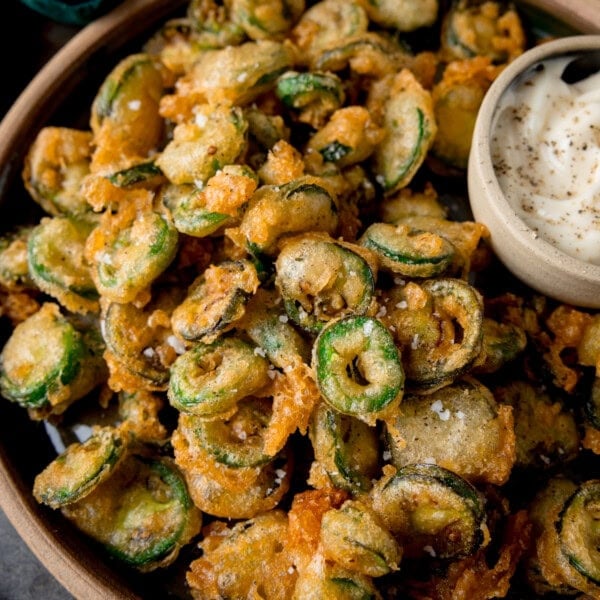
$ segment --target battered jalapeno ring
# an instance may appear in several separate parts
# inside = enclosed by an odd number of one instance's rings
[[[148,459],[139,455],[131,454],[122,461],[117,470],[91,493],[78,502],[62,508],[63,514],[105,547],[108,553],[130,566],[142,571],[148,571],[172,563],[179,553],[180,548],[199,532],[201,524],[201,514],[191,501],[184,478],[172,461],[166,458]]]
[[[323,397],[330,406],[341,413],[354,416],[370,424],[393,413],[402,398],[404,386],[404,373],[399,352],[388,329],[378,319],[362,316],[352,316],[330,323],[319,335],[313,347],[312,366],[316,373],[317,383]]]
[[[374,270],[369,263],[360,253],[360,248],[337,242],[326,237],[306,236],[289,241],[280,252],[276,262],[276,283],[284,300],[284,306],[290,318],[304,329],[317,334],[329,320],[351,314],[363,315],[368,311],[373,301],[375,282]]]
[[[223,338],[211,344],[197,344],[176,359],[171,368],[171,377],[169,382],[168,397],[174,407],[184,412],[206,417],[211,417],[225,413],[234,407],[239,400],[265,386],[269,380],[268,375],[268,361],[257,354],[251,345],[235,338]]]
[[[331,408],[326,403],[322,403],[315,409],[309,432],[317,464],[325,471],[336,488],[347,490],[356,493],[367,491],[372,487],[372,480],[376,477],[379,466],[379,446],[377,430],[354,417],[343,414]]]
[[[402,468],[396,473],[379,481],[370,493],[373,508],[403,547],[407,557],[424,556],[430,547],[437,557],[454,558],[473,554],[485,539],[485,514],[483,498],[476,489],[456,474],[433,464],[413,464]]]

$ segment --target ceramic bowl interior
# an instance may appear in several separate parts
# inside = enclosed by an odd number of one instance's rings
[[[554,57],[575,55],[592,50],[600,50],[600,35],[577,35],[551,41],[529,50],[508,65],[488,90],[477,117],[468,168],[468,182],[470,203],[475,219],[485,224],[491,232],[490,242],[496,254],[508,269],[526,284],[549,296],[561,301],[583,307],[600,308],[600,266],[583,261],[568,255],[543,239],[517,215],[504,194],[496,176],[490,150],[493,123],[499,102],[505,92],[523,72],[540,61]]]

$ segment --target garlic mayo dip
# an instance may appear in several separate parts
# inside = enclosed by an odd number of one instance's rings
[[[501,189],[516,212],[534,233],[567,254],[593,264],[600,265],[600,73],[594,74],[581,81],[569,85],[560,79],[564,68],[575,56],[546,59],[529,68],[501,97],[492,125],[491,138],[492,161]]]

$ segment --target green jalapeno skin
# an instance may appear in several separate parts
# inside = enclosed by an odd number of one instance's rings
[[[407,557],[424,557],[430,547],[439,558],[456,558],[470,555],[478,549],[484,540],[485,520],[486,516],[483,498],[473,486],[451,471],[430,463],[421,463],[404,466],[388,479],[381,479],[370,492],[373,508],[402,546]]]
[[[124,563],[142,571],[148,571],[160,566],[168,564],[174,560],[183,544],[199,531],[201,523],[200,513],[191,501],[184,478],[172,461],[166,458],[148,458],[134,454],[129,454],[114,473],[91,493],[80,501],[62,508],[63,514],[77,526],[104,546],[108,553]]]
[[[244,328],[249,337],[258,347],[263,349],[272,364],[281,369],[292,366],[300,362],[309,363],[311,349],[308,342],[295,328],[289,321],[287,314],[283,313],[276,302],[276,296],[267,292],[263,289],[259,289],[257,294],[245,317]]]
[[[171,368],[171,377],[169,383],[168,395],[170,403],[180,411],[206,417],[225,413],[236,405],[239,400],[256,392],[270,381],[268,374],[269,363],[266,359],[255,353],[253,347],[244,341],[233,338],[222,338],[211,344],[198,343],[176,359]]]
[[[33,492],[37,501],[55,509],[76,502],[91,492],[95,487],[108,478],[124,455],[126,447],[125,441],[116,428],[105,427],[93,433],[85,442],[72,444],[37,476],[34,483]]]
[[[163,203],[171,212],[175,228],[181,233],[195,237],[207,237],[233,222],[232,216],[226,214],[207,210],[198,204],[196,198],[201,194],[201,190],[190,184],[170,185],[164,192]]]
[[[393,412],[402,398],[404,387],[404,373],[399,352],[388,329],[377,319],[364,316],[352,316],[331,323],[319,334],[313,347],[312,367],[315,371],[318,386],[323,397],[330,406],[341,413],[351,415],[370,423]]]
[[[120,170],[106,177],[110,183],[119,188],[126,188],[140,184],[159,184],[164,180],[162,170],[156,165],[154,161],[140,163]]]
[[[590,583],[596,586],[600,586],[600,553],[598,549],[598,543],[600,532],[598,522],[598,508],[600,504],[600,480],[588,480],[580,485],[576,490],[566,501],[555,524],[556,530],[558,534],[560,550],[571,566]]]
[[[34,228],[29,237],[27,249],[29,272],[34,283],[42,290],[55,298],[68,309],[75,312],[97,312],[99,295],[93,280],[90,267],[82,258],[87,237],[93,227],[92,222],[66,217],[45,218]]]
[[[588,398],[584,403],[583,410],[584,418],[589,425],[596,429],[600,429],[600,377],[596,377],[592,385]]]
[[[367,228],[360,240],[360,244],[376,253],[380,260],[383,268],[408,277],[423,278],[436,276],[446,271],[452,263],[455,253],[455,248],[449,241],[434,233],[426,232],[409,227],[395,226],[384,223],[374,223]]]
[[[321,72],[304,72],[288,71],[277,80],[276,94],[287,107],[301,111],[310,110],[318,113],[321,117],[330,114],[342,106],[345,99],[345,95],[340,78],[334,74]]]
[[[476,365],[473,368],[473,373],[493,373],[499,370],[505,365],[514,360],[525,348],[527,344],[527,338],[523,329],[516,325],[509,323],[503,323],[497,322],[490,318],[484,317],[482,324],[483,333],[482,344],[482,351],[483,361],[478,360]]]

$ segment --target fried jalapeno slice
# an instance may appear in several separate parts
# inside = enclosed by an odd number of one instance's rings
[[[36,411],[41,415],[50,412],[57,414],[64,411],[68,405],[90,392],[105,377],[105,369],[101,357],[101,349],[91,331],[87,334],[78,330],[60,311],[59,306],[53,303],[45,303],[39,310],[17,326],[6,343],[0,355],[0,388],[4,396],[26,408]]]
[[[251,345],[237,338],[222,338],[211,344],[198,343],[179,357],[172,365],[168,393],[169,401],[174,407],[183,412],[205,417],[212,417],[226,413],[235,406],[238,401],[264,387],[270,380],[268,376],[269,362],[257,353]]]
[[[387,314],[383,318],[384,322],[394,329],[394,334],[401,350],[409,388],[416,392],[430,391],[451,383],[472,366],[481,351],[483,334],[482,322],[483,318],[482,298],[477,290],[463,280],[451,278],[430,279],[419,285],[411,283],[392,292]]]
[[[367,504],[357,500],[348,500],[340,508],[327,511],[323,516],[321,523],[321,542],[325,556],[340,565],[352,571],[356,571],[367,576],[376,577],[382,576],[397,570],[402,555],[402,551],[398,543],[379,518]]]
[[[124,439],[117,429],[109,427],[103,427],[93,432],[91,436],[84,442],[72,444],[52,462],[36,477],[33,488],[33,494],[37,501],[55,509],[78,501],[87,495],[110,476],[125,454],[126,444]]]
[[[94,137],[95,149],[92,156],[91,169],[92,173],[110,176],[116,172],[148,161],[149,154],[160,147],[164,131],[164,122],[159,113],[159,101],[164,91],[163,68],[155,58],[145,53],[128,55],[110,73],[101,86],[93,102],[90,123]]]
[[[146,458],[140,455],[132,454],[126,457],[112,475],[83,499],[62,508],[62,513],[83,531],[104,546],[108,553],[140,571],[148,571],[171,564],[177,556],[181,547],[200,531],[201,515],[190,498],[184,478],[169,458]]]
[[[381,263],[383,269],[408,277],[423,278],[432,277],[444,273],[452,263],[455,253],[455,249],[451,242],[436,233],[419,230],[402,224],[396,226],[385,223],[374,223],[367,228],[361,237],[360,244],[376,253]]]
[[[33,226],[21,226],[0,236],[0,286],[10,291],[19,291],[27,289],[35,289],[35,285],[32,280],[29,273],[28,256],[27,247],[29,238],[33,229]]]
[[[91,208],[81,192],[81,186],[85,176],[89,173],[93,138],[91,132],[62,127],[46,127],[41,130],[30,147],[24,163],[23,176],[25,187],[35,201],[48,213],[54,216],[67,215],[77,215],[90,212]]]
[[[271,419],[271,404],[268,399],[248,397],[239,402],[236,412],[230,418],[212,420],[198,419],[195,423],[194,432],[198,443],[220,463],[235,468],[261,466],[271,461],[273,457],[264,452],[264,436]]]
[[[379,443],[377,430],[352,416],[345,415],[331,408],[325,403],[321,403],[314,411],[309,433],[315,456],[315,467],[322,468],[336,488],[356,493],[367,491],[372,488],[372,481],[377,475],[379,464]]]
[[[176,254],[178,246],[178,233],[172,223],[165,215],[149,210],[140,210],[133,206],[124,209],[122,213],[115,216],[104,214],[101,223],[88,237],[85,248],[86,256],[93,264],[92,277],[99,293],[111,301],[124,303],[133,301],[139,293],[145,290],[169,266]]]
[[[193,561],[187,574],[187,580],[191,589],[192,597],[198,600],[219,600],[223,598],[251,598],[258,586],[261,591],[259,596],[266,599],[291,598],[297,574],[293,566],[292,557],[285,549],[284,544],[288,531],[288,520],[284,511],[274,510],[229,526],[222,522],[216,522],[207,528],[206,535],[200,544],[203,554],[201,558]],[[235,572],[236,577],[230,576]]]
[[[65,217],[43,218],[29,236],[27,249],[29,272],[33,281],[41,290],[55,298],[70,311],[81,313],[97,312],[99,308],[98,300],[99,295],[91,275],[91,267],[84,258],[84,250],[87,237],[93,228],[93,224],[84,220]]]
[[[559,520],[556,524],[560,549],[570,565],[590,583],[596,586],[600,586],[600,552],[599,548],[600,532],[600,480],[589,480],[580,485],[577,490],[565,503],[559,516]]]
[[[388,97],[383,106],[383,125],[386,131],[385,137],[375,150],[373,168],[386,196],[408,185],[422,164],[434,140],[437,131],[431,94],[425,90],[408,69],[403,69],[390,81]]]
[[[423,557],[432,553],[441,558],[456,558],[472,555],[484,541],[486,532],[484,502],[483,497],[472,485],[451,471],[430,463],[420,463],[405,466],[394,473],[379,480],[370,493],[373,509],[402,546],[406,557]]]
[[[312,366],[316,374],[318,386],[325,401],[333,408],[342,413],[357,417],[369,424],[374,424],[377,419],[392,414],[400,402],[404,387],[404,372],[399,352],[388,329],[377,319],[364,316],[353,316],[332,322],[318,335],[313,348]]]
[[[227,235],[239,246],[249,250],[251,254],[259,256],[263,254],[270,256],[277,253],[277,243],[285,236],[312,231],[323,232],[333,234],[337,227],[339,219],[336,200],[322,179],[310,176],[303,176],[283,185],[262,185],[254,194],[243,217],[239,228],[227,231]]]
[[[474,379],[466,378],[426,395],[405,394],[402,404],[401,413],[387,423],[387,439],[393,463],[398,468],[432,459],[438,464],[473,482],[486,482],[502,485],[507,481],[516,460],[516,445],[512,412],[512,408],[497,403],[489,389]]]
[[[200,277],[193,283],[185,300],[174,311],[172,317],[173,330],[185,340],[210,342],[229,329],[244,315],[246,304],[258,288],[259,282],[255,267],[248,260],[243,259],[236,261],[228,261],[208,267]]]
[[[537,534],[535,546],[528,558],[527,571],[529,583],[533,589],[542,593],[552,592],[572,595],[580,591],[590,597],[597,597],[600,593],[600,555],[598,549],[598,502],[600,490],[600,482],[596,478],[577,483],[560,475],[549,480],[533,500],[529,510]]]
[[[362,255],[360,248],[349,244],[345,244],[326,237],[308,236],[294,239],[285,244],[276,261],[276,284],[283,298],[286,312],[293,321],[304,329],[312,333],[318,333],[330,320],[348,315],[363,315],[370,309],[374,296],[375,280],[374,269]]]
[[[345,94],[342,80],[336,74],[325,72],[306,72],[288,71],[278,79],[275,91],[279,99],[288,107],[297,111],[298,119],[302,122],[306,122],[316,127],[322,126],[329,115],[342,106],[345,99]]]
[[[103,332],[108,351],[112,354],[114,359],[128,371],[133,373],[144,382],[146,389],[155,390],[166,389],[169,377],[169,367],[175,359],[175,346],[179,346],[178,341],[174,341],[170,320],[173,311],[183,296],[182,290],[168,286],[163,288],[158,287],[153,290],[153,297],[143,308],[131,303],[110,302],[103,310]]]
[[[506,3],[494,1],[480,2],[473,2],[469,0],[455,0],[443,20],[441,36],[442,50],[449,60],[457,60],[479,56],[488,57],[496,63],[505,63],[517,57],[525,49],[526,37],[517,11]]]

